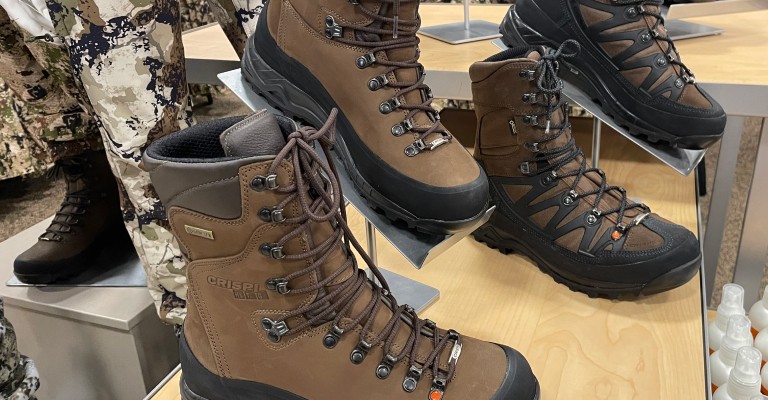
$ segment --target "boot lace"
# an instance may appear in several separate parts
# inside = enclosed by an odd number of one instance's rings
[[[629,203],[625,188],[618,186],[608,185],[604,171],[598,168],[589,167],[582,149],[576,146],[574,138],[570,137],[567,143],[562,146],[543,150],[542,144],[553,141],[571,129],[568,113],[568,103],[564,101],[562,96],[563,82],[557,75],[559,67],[559,59],[575,57],[580,50],[580,45],[575,40],[567,40],[557,49],[547,49],[531,70],[523,70],[520,76],[532,80],[536,70],[540,72],[536,83],[537,93],[524,95],[524,100],[531,104],[537,105],[544,109],[543,113],[525,116],[524,121],[529,124],[545,131],[544,137],[537,142],[526,142],[525,147],[535,153],[535,157],[521,164],[521,172],[527,176],[546,174],[544,183],[550,183],[556,180],[571,177],[575,178],[570,187],[567,200],[571,204],[581,197],[596,195],[589,222],[594,225],[601,216],[618,214],[616,228],[612,236],[614,240],[620,239],[630,228],[640,223],[651,210],[645,205],[640,203]],[[600,178],[600,182],[594,190],[580,193],[576,190],[580,181],[589,173],[596,173]],[[599,207],[606,194],[614,191],[618,196],[618,206],[607,210],[600,210]],[[623,223],[625,211],[636,208],[642,209],[642,213],[628,224]],[[563,116],[561,124],[552,124],[553,114],[559,110]],[[567,172],[557,172],[572,162],[577,163],[578,169]],[[535,171],[530,168],[531,163],[537,166]],[[545,117],[545,124],[540,124],[541,117]],[[575,49],[569,52],[569,48]]]
[[[75,192],[67,192],[64,199],[51,224],[39,238],[39,240],[48,241],[59,241],[63,240],[63,235],[71,232],[73,226],[79,223],[79,217],[85,214],[86,210],[86,206],[90,204],[89,193],[87,189],[83,189]],[[47,177],[50,179],[55,179],[64,176],[68,184],[83,179],[84,171],[89,165],[88,159],[84,157],[68,157],[56,161],[53,168],[48,172]]]
[[[400,3],[414,3],[420,0],[380,0],[381,10],[377,12],[366,7],[357,1],[352,1],[362,13],[374,20],[366,27],[339,22],[332,16],[326,16],[325,34],[327,38],[347,45],[369,49],[368,53],[356,59],[357,68],[363,69],[375,64],[387,67],[382,74],[374,77],[368,83],[368,87],[372,92],[387,87],[398,89],[396,96],[380,104],[379,111],[386,115],[398,109],[407,111],[406,118],[400,123],[393,126],[390,132],[395,136],[400,136],[408,132],[415,132],[418,137],[412,144],[406,147],[404,151],[407,156],[412,157],[422,152],[433,150],[452,140],[452,135],[440,125],[438,112],[431,106],[433,98],[430,88],[424,83],[425,75],[423,66],[419,61],[418,47],[420,40],[417,35],[421,23],[420,19],[400,19]],[[412,58],[405,60],[394,60],[375,56],[380,52],[410,48],[415,50]],[[391,81],[387,76],[399,69],[416,69],[418,78],[415,82]],[[399,99],[414,91],[420,91],[423,102],[419,104],[409,104]],[[413,118],[420,113],[426,113],[432,124],[428,127],[416,127]],[[343,36],[343,29],[354,29],[356,39],[349,39]],[[427,138],[434,133],[441,136],[427,143]],[[391,18],[385,15],[391,5],[393,13]],[[385,24],[392,25],[392,29],[384,29]]]
[[[302,210],[301,215],[280,220],[296,227],[277,242],[261,247],[265,256],[288,260],[313,260],[309,266],[283,277],[270,279],[266,286],[284,295],[295,294],[318,293],[315,301],[292,311],[275,320],[264,318],[261,322],[271,341],[277,342],[284,336],[297,334],[310,327],[332,321],[331,328],[323,339],[324,347],[333,348],[345,332],[361,324],[360,342],[349,357],[354,364],[361,364],[372,347],[382,344],[385,356],[375,370],[379,379],[386,379],[396,363],[408,357],[411,364],[402,388],[408,392],[414,391],[424,369],[430,368],[433,379],[431,392],[441,395],[454,375],[462,344],[462,337],[452,329],[441,335],[434,322],[420,319],[412,307],[398,304],[382,274],[349,230],[335,165],[323,159],[313,148],[315,142],[319,142],[327,160],[331,160],[330,146],[334,141],[335,121],[338,111],[334,108],[325,124],[319,129],[304,127],[290,134],[286,145],[275,158],[268,172],[269,176],[276,176],[275,172],[283,160],[291,160],[296,180],[288,187],[271,186],[272,190],[288,195],[274,208],[280,210],[292,201],[298,201]],[[334,230],[330,237],[310,250],[299,254],[284,254],[281,249],[288,241],[297,238],[303,233],[310,234],[313,224],[329,222]],[[290,287],[290,282],[301,276],[321,274],[320,268],[339,245],[347,259],[333,272],[307,287]],[[372,330],[376,315],[383,309],[390,309],[392,316],[377,336]],[[380,286],[370,281],[351,252],[352,246],[360,254],[365,263],[381,284]],[[449,344],[453,343],[447,371],[439,370],[440,354]],[[426,341],[431,342],[433,349],[421,365],[416,358],[419,349]],[[408,337],[400,352],[394,352],[395,339],[402,328],[408,330]],[[363,310],[353,315],[352,308],[366,291],[372,296]],[[352,269],[352,276],[341,283],[333,283],[337,278]],[[305,320],[289,328],[287,321],[303,316]]]
[[[617,4],[626,5],[634,5],[634,7],[627,10],[627,14],[642,15],[653,17],[655,21],[648,33],[654,39],[668,43],[668,50],[666,55],[667,61],[671,64],[679,67],[682,72],[679,76],[687,83],[695,84],[695,77],[691,70],[682,62],[678,51],[672,39],[667,35],[663,35],[658,31],[658,27],[664,25],[665,20],[659,12],[652,11],[652,6],[659,10],[663,4],[663,0],[614,0]]]

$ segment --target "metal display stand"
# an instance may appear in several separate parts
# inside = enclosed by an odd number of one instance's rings
[[[419,32],[426,36],[452,44],[459,44],[496,38],[500,37],[499,28],[499,24],[481,20],[470,20],[469,13],[469,0],[464,0],[464,21],[455,23],[444,24],[426,27],[421,28]]]
[[[706,150],[675,149],[667,145],[650,143],[640,138],[630,134],[627,130],[615,123],[613,119],[607,116],[596,103],[568,82],[564,82],[563,94],[572,102],[583,108],[595,116],[593,123],[593,146],[592,163],[597,168],[599,163],[599,150],[601,139],[601,122],[611,127],[632,142],[681,174],[687,176],[694,170],[704,157]],[[492,42],[502,50],[509,48],[498,38]]]
[[[51,284],[28,284],[20,282],[14,275],[6,282],[6,286],[11,287],[147,287],[147,281],[146,274],[131,244],[127,242],[125,246],[104,248],[92,262],[98,268],[89,268],[82,274]],[[49,226],[52,217],[29,229],[42,234],[41,225]]]
[[[475,230],[489,219],[494,209],[489,209],[483,218],[474,225],[459,233],[452,235],[430,235],[403,228],[370,208],[362,197],[358,194],[344,168],[338,168],[339,180],[346,200],[360,212],[366,220],[366,235],[367,251],[372,260],[377,261],[376,231],[380,232],[417,270]],[[424,309],[439,298],[439,291],[436,289],[380,268],[394,293],[400,302],[411,305],[417,310]],[[269,105],[265,99],[254,92],[245,84],[239,69],[219,74],[219,79],[253,110],[267,109],[276,114],[282,114]],[[342,166],[341,161],[337,159],[335,163]]]

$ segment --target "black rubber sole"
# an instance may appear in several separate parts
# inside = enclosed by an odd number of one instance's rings
[[[600,106],[601,110],[623,128],[633,135],[652,143],[665,143],[674,148],[695,149],[704,149],[715,143],[721,138],[723,133],[712,135],[694,135],[680,136],[655,126],[649,122],[638,117],[624,107],[609,89],[597,71],[581,69],[566,60],[561,62],[566,67],[560,69],[559,76],[564,80],[574,85],[593,101]],[[549,37],[541,33],[522,20],[512,5],[500,28],[502,40],[507,46],[514,47],[540,45],[556,48],[563,42]],[[545,24],[556,25],[547,21]]]
[[[258,400],[307,400],[302,397],[300,397],[270,386],[265,385],[264,390],[254,395],[251,399]],[[219,400],[217,399],[211,399],[198,395],[191,390],[184,379],[183,373],[180,382],[180,392],[182,400]],[[540,400],[540,386],[537,380],[536,385],[536,391],[534,396],[531,400]],[[502,399],[505,400],[521,400],[519,399]],[[228,398],[227,398],[227,400],[233,400]]]
[[[323,107],[300,87],[276,71],[262,57],[252,44],[254,40],[248,40],[242,62],[242,73],[246,82],[251,89],[265,98],[271,105],[291,118],[302,120],[315,127],[322,126],[327,119],[330,109],[338,106],[334,103],[329,107]],[[454,234],[475,225],[484,215],[488,207],[487,202],[480,212],[470,218],[446,221],[418,217],[379,192],[362,175],[356,166],[344,136],[356,135],[344,113],[340,109],[337,119],[337,134],[334,148],[358,192],[369,204],[374,209],[382,213],[390,220],[404,222],[408,228],[428,234]]]
[[[642,296],[647,296],[667,291],[680,286],[690,281],[699,269],[700,257],[694,260],[679,266],[663,274],[644,284],[629,285],[622,287],[608,287],[616,285],[610,282],[591,281],[585,282],[578,282],[567,278],[556,272],[549,262],[540,256],[541,252],[532,249],[523,242],[508,238],[502,239],[503,234],[496,227],[486,224],[472,234],[475,240],[506,255],[515,252],[527,257],[543,272],[553,278],[555,282],[562,284],[575,292],[583,293],[592,298],[605,298],[613,300],[632,300]]]
[[[204,367],[197,359],[190,349],[183,332],[179,340],[180,363],[182,368],[182,375],[179,383],[182,400],[308,400],[303,397],[273,386],[259,382],[230,379],[218,376]],[[503,398],[497,393],[491,400],[540,400],[540,385],[535,376],[531,376],[535,389],[534,397],[529,399],[513,398]],[[515,350],[508,348],[511,353],[520,354]],[[506,392],[509,388],[503,387],[499,390]],[[405,392],[404,397],[413,397]]]

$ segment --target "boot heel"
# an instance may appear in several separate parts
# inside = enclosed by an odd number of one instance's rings
[[[537,45],[555,46],[556,45],[553,41],[548,39],[523,22],[513,4],[505,17],[500,27],[500,33],[502,33],[502,42],[511,47],[523,47]]]
[[[210,400],[196,394],[190,390],[185,381],[182,374],[180,381],[180,392],[182,400]]]
[[[251,89],[268,100],[270,104],[290,118],[299,118],[316,127],[321,127],[329,114],[310,96],[297,86],[272,68],[257,51],[255,41],[258,35],[254,34],[248,39],[241,64],[241,70],[243,78]],[[259,48],[270,47],[270,51],[277,53],[283,53],[274,42],[272,43],[260,43]]]

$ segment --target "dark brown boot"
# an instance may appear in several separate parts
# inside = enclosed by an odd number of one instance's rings
[[[342,195],[334,169],[314,153],[313,146],[327,151],[327,139],[333,136],[332,119],[320,129],[296,128],[292,121],[263,111],[245,119],[233,118],[201,124],[155,141],[146,152],[143,161],[168,212],[170,225],[186,256],[189,287],[188,311],[181,340],[182,398],[186,400],[281,399],[336,400],[340,399],[401,400],[479,399],[533,400],[538,398],[538,383],[524,357],[509,347],[481,341],[438,328],[433,321],[419,319],[411,307],[398,304],[389,291],[387,283],[350,232],[345,215]],[[372,283],[358,266],[351,249],[355,248],[382,283],[383,289]]]
[[[567,40],[576,40],[581,46],[581,50],[575,57],[563,61],[562,77],[580,89],[601,107],[603,111],[633,135],[644,137],[651,142],[665,142],[677,147],[700,149],[715,143],[723,134],[727,117],[722,107],[696,83],[693,72],[684,64],[673,42],[667,33],[661,13],[662,0],[517,0],[501,24],[502,41],[511,46],[545,45],[556,48]]]
[[[698,270],[700,257],[699,243],[691,232],[652,213],[647,206],[630,201],[622,187],[609,185],[603,171],[590,167],[574,140],[561,95],[562,83],[557,76],[561,53],[569,42],[557,51],[544,48],[510,50],[473,65],[470,70],[478,127],[475,155],[490,178],[491,197],[497,208],[490,221],[474,233],[475,238],[505,252],[513,250],[528,256],[539,268],[570,288],[595,296],[618,297],[624,295],[652,294],[680,286],[692,278]]]
[[[381,210],[390,218],[406,221],[409,227],[431,233],[452,233],[472,225],[483,216],[488,202],[486,177],[465,149],[440,123],[438,113],[431,107],[432,93],[424,83],[423,67],[418,61],[419,55],[417,31],[420,25],[418,14],[419,0],[328,0],[324,1],[274,0],[265,5],[256,31],[249,40],[242,63],[244,76],[251,86],[287,115],[301,118],[315,126],[322,125],[331,109],[340,108],[336,147],[358,191],[376,208]]]
[[[96,263],[97,255],[106,248],[120,249],[121,254],[130,249],[130,241],[122,217],[117,186],[104,151],[90,151],[82,155],[63,158],[57,161],[52,171],[53,175],[63,175],[67,184],[67,190],[63,201],[51,224],[32,247],[17,257],[14,263],[14,273],[21,282],[32,284],[43,284],[57,282],[81,273],[90,268],[100,268]]]

